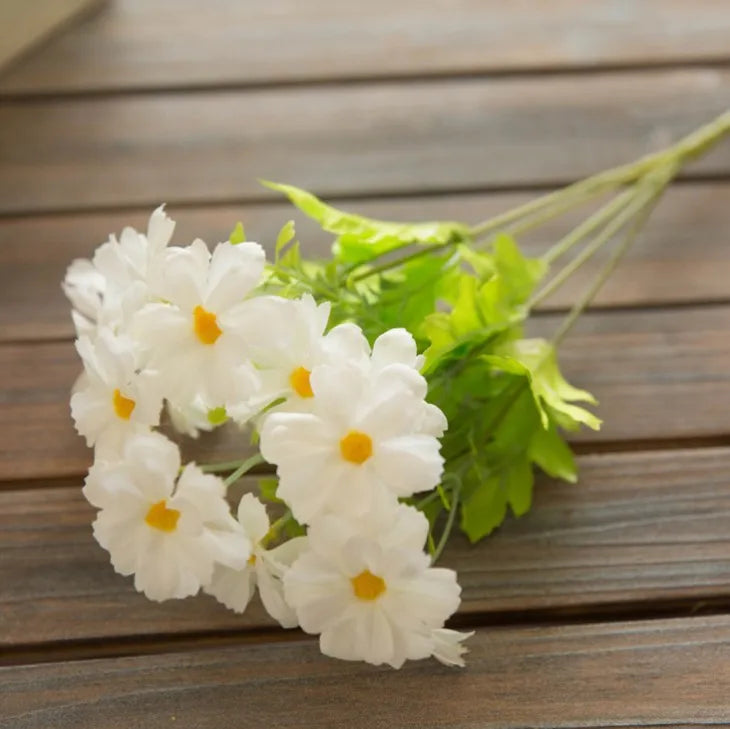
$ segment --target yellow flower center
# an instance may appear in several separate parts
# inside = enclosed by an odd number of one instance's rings
[[[200,342],[207,345],[212,345],[221,336],[222,332],[217,323],[216,315],[204,309],[201,305],[197,305],[193,312],[193,329]]]
[[[385,591],[386,587],[385,581],[381,577],[374,575],[367,569],[352,579],[351,577],[351,582],[355,596],[362,600],[371,601],[376,599]]]
[[[292,388],[296,394],[303,398],[311,398],[314,394],[311,387],[310,378],[310,371],[305,368],[300,366],[293,370],[289,377],[289,381]]]
[[[122,395],[119,389],[115,389],[113,395],[113,406],[116,414],[120,419],[129,420],[136,405],[135,401]]]
[[[256,562],[256,556],[253,552],[249,558],[248,558],[247,562],[250,566],[254,566]]]
[[[150,507],[145,517],[145,522],[150,526],[164,532],[172,532],[176,530],[180,514],[179,510],[168,508],[165,500],[163,499]]]
[[[355,430],[351,430],[340,441],[340,449],[342,457],[348,461],[359,465],[363,463],[372,456],[373,446],[371,438],[366,434]]]

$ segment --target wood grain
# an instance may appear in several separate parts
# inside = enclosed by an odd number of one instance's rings
[[[589,613],[607,605],[639,610],[642,603],[702,601],[707,598],[730,597],[729,538],[726,527],[730,511],[730,448],[586,456],[580,458],[580,483],[576,487],[543,479],[536,488],[534,510],[519,520],[510,519],[491,537],[473,548],[461,536],[452,539],[442,563],[457,570],[463,590],[462,616],[478,616],[481,621],[500,614],[533,611]],[[126,637],[247,630],[274,625],[256,600],[242,617],[231,613],[207,596],[157,604],[135,593],[130,580],[114,574],[107,555],[92,539],[93,510],[84,500],[78,487],[0,492],[0,585],[0,657],[4,646],[112,639]],[[256,487],[253,479],[240,482],[235,494]]]
[[[160,88],[453,73],[500,72],[688,62],[727,58],[730,22],[721,1],[642,0],[639,4],[612,0],[589,4],[576,0],[552,0],[549,4],[525,2],[500,3],[496,0],[462,0],[446,3],[421,3],[416,0],[402,0],[396,4],[378,0],[364,4],[319,0],[315,3],[281,0],[274,5],[264,0],[212,0],[203,14],[195,0],[129,0],[114,3],[83,25],[56,40],[7,74],[0,84],[4,93],[45,93]]]
[[[715,439],[728,436],[727,403],[730,399],[730,342],[726,334],[730,323],[730,306],[670,310],[598,312],[587,314],[564,344],[561,359],[566,376],[580,386],[593,391],[601,403],[597,413],[605,420],[601,432],[585,431],[572,436],[574,441],[590,444],[623,441],[669,439]],[[68,403],[70,389],[81,367],[71,342],[33,342],[0,346],[0,430],[4,438],[0,464],[0,481],[81,475],[88,467],[91,455],[72,427]],[[232,425],[197,444],[188,441],[191,456],[207,461],[241,457],[246,440]],[[534,333],[549,334],[558,325],[556,315],[540,317],[532,325]]]
[[[632,249],[625,264],[613,275],[595,302],[599,306],[652,306],[699,301],[710,302],[729,301],[730,260],[725,232],[730,226],[730,213],[725,203],[730,195],[730,183],[679,185],[669,190],[648,224],[644,238]],[[73,336],[68,306],[59,286],[66,268],[74,257],[91,257],[94,247],[125,225],[133,225],[144,231],[149,210],[124,212],[0,219],[0,340],[21,341]],[[213,244],[226,238],[237,220],[243,220],[248,236],[263,243],[270,255],[279,229],[286,220],[293,218],[306,255],[313,257],[328,255],[331,238],[291,206],[275,204],[168,209],[177,222],[175,242],[184,245],[198,235]],[[474,223],[527,201],[536,194],[486,194],[352,201],[341,203],[347,209],[378,218],[401,220],[449,219]],[[538,256],[590,211],[585,207],[519,239],[527,253]],[[586,287],[604,258],[598,255],[595,264],[589,264],[546,302],[545,308],[566,307]]]
[[[257,186],[257,177],[287,181],[326,194],[375,194],[460,191],[508,186],[550,185],[578,178],[662,147],[718,115],[730,105],[730,70],[695,70],[509,79],[467,79],[421,83],[366,84],[341,88],[276,89],[4,103],[0,108],[0,213],[78,210],[102,207],[210,202],[253,201],[274,195]],[[730,144],[721,145],[687,174],[724,175],[730,171]]]
[[[540,726],[562,727],[720,723],[730,721],[730,663],[730,617],[518,629],[480,630],[471,640],[468,668],[460,671],[425,662],[409,664],[399,672],[332,660],[319,655],[314,641],[240,646],[164,655],[75,662],[0,669],[2,727],[17,729],[36,727],[105,729],[182,724],[202,729],[233,725],[244,727],[396,727],[448,727],[464,729]]]

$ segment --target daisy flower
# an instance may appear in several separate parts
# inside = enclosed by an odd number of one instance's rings
[[[310,413],[275,412],[265,418],[261,432],[261,453],[267,461],[276,465],[279,478],[278,496],[290,506],[297,521],[307,523],[326,511],[359,515],[366,513],[380,500],[409,496],[416,492],[432,489],[440,480],[444,461],[439,452],[438,428],[434,428],[432,413],[438,409],[425,407],[426,382],[416,371],[402,364],[392,364],[370,373],[357,365],[343,364],[338,366],[322,365],[312,371],[310,379],[314,396]]]
[[[71,399],[71,411],[78,433],[85,437],[89,446],[97,446],[99,452],[106,455],[118,453],[124,441],[130,434],[146,430],[158,424],[162,401],[157,379],[149,370],[140,370],[137,351],[134,344],[128,337],[115,336],[109,329],[100,329],[95,341],[83,336],[75,344],[84,365],[84,373],[75,386]]]
[[[238,510],[238,520],[253,545],[250,559],[240,570],[221,565],[216,566],[212,581],[203,589],[231,610],[241,613],[245,610],[257,586],[263,604],[268,613],[285,628],[297,627],[297,621],[295,613],[284,600],[281,578],[289,566],[306,547],[307,539],[303,537],[294,538],[268,551],[262,542],[269,532],[270,524],[264,505],[251,494],[245,494],[240,500]]]
[[[180,474],[180,456],[178,448],[160,434],[152,432],[131,437],[125,444],[122,461],[114,463],[96,462],[87,476],[83,492],[92,505],[100,509],[93,525],[94,536],[101,546],[109,552],[114,570],[125,576],[134,574],[135,589],[156,601],[195,595],[201,586],[210,583],[216,562],[235,569],[243,568],[251,554],[251,544],[242,527],[232,516],[225,498],[225,487],[221,478],[203,473],[195,464],[188,464]]]
[[[93,336],[97,325],[102,325],[115,329],[125,323],[133,312],[149,299],[148,275],[151,269],[168,244],[176,224],[164,213],[164,206],[159,206],[150,217],[146,235],[130,227],[125,228],[119,238],[113,235],[97,249],[93,261],[78,259],[73,261],[67,272],[62,286],[73,307],[72,316],[78,335]]]
[[[341,361],[360,361],[370,353],[368,343],[359,327],[349,323],[341,324],[324,335],[330,312],[330,302],[318,304],[309,294],[293,300],[275,296],[260,296],[250,301],[241,333],[247,342],[251,358],[256,365],[262,385],[256,398],[258,410],[278,399],[285,398],[285,402],[275,409],[290,411],[306,411],[310,409],[313,396],[310,380],[311,370],[319,364]]]
[[[212,255],[202,240],[196,240],[187,248],[168,248],[152,276],[155,293],[162,301],[145,305],[134,319],[133,332],[148,348],[155,367],[160,370],[165,386],[165,396],[176,402],[193,402],[198,398],[212,407],[229,407],[248,399],[258,388],[258,379],[247,358],[247,344],[238,331],[247,316],[247,303],[243,300],[260,281],[264,265],[264,251],[257,243],[246,242],[235,245],[227,242],[218,244]]]
[[[435,649],[433,631],[439,629],[460,604],[460,589],[453,570],[431,567],[429,557],[422,551],[428,532],[427,519],[412,507],[393,504],[387,509],[378,509],[363,519],[354,520],[331,514],[314,521],[308,531],[308,548],[283,576],[285,598],[295,612],[301,626],[306,632],[320,635],[320,649],[328,656],[348,660],[362,660],[377,665],[385,663],[399,669],[407,659],[420,659],[432,655]]]

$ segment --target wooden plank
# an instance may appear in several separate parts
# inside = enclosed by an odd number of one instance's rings
[[[409,664],[399,672],[332,660],[319,655],[314,641],[238,646],[166,655],[96,660],[0,669],[3,726],[18,729],[44,726],[104,729],[182,724],[202,729],[224,726],[277,727],[435,727],[470,728],[542,726],[561,727],[636,725],[647,726],[727,722],[730,718],[730,665],[726,659],[730,644],[730,618],[724,617],[519,629],[480,630],[471,640],[467,669],[455,670],[425,662]]]
[[[730,448],[664,452],[581,456],[579,486],[542,480],[536,489],[534,508],[525,518],[508,520],[499,531],[474,548],[458,536],[450,544],[442,562],[458,571],[463,590],[462,616],[480,616],[480,620],[510,612],[542,610],[586,614],[608,605],[629,610],[643,602],[685,602],[730,596],[730,569],[727,558],[730,541],[726,526],[730,508]],[[90,533],[93,511],[76,487],[0,492],[0,583],[6,586],[0,594],[0,649],[18,644],[29,646],[61,641],[104,640],[125,637],[246,630],[274,625],[256,600],[243,616],[234,615],[206,596],[157,604],[134,592],[131,580],[116,575]],[[255,486],[251,480],[242,482],[236,493]]]
[[[274,7],[265,0],[250,0],[244,4],[229,0],[213,0],[202,12],[195,0],[127,0],[112,5],[16,68],[0,82],[0,90],[6,93],[45,93],[276,82],[455,73],[500,72],[682,62],[727,58],[730,23],[722,1],[643,0],[639,4],[612,0],[589,4],[575,0],[554,0],[547,5],[524,2],[501,3],[496,0],[461,0],[457,3],[420,3],[416,0],[403,0],[395,5],[384,0],[356,4],[325,0],[309,3],[281,0]]]
[[[100,0],[36,0],[32,5],[22,0],[5,0],[0,9],[0,67],[4,66],[10,61],[43,41],[47,41],[49,35],[63,27],[82,13],[87,12],[99,4]]]
[[[284,180],[327,194],[380,194],[556,184],[577,178],[660,148],[718,115],[730,105],[730,70],[695,70],[509,79],[467,79],[421,83],[366,84],[341,88],[278,89],[4,103],[0,108],[0,213],[15,213],[155,204],[162,199],[174,203],[226,202],[273,197],[256,183],[257,177]],[[692,168],[698,174],[726,175],[730,169],[730,144],[725,144]]]
[[[644,237],[631,251],[626,263],[614,274],[595,302],[600,306],[630,306],[727,301],[730,266],[725,232],[730,226],[730,214],[725,202],[730,194],[730,183],[680,185],[670,190],[654,214]],[[94,246],[129,223],[144,230],[148,211],[122,212],[0,220],[0,340],[22,341],[73,336],[67,304],[59,285],[72,258],[91,256]],[[178,223],[175,241],[183,245],[198,235],[212,243],[226,238],[237,220],[243,220],[249,236],[264,243],[270,255],[276,235],[283,222],[294,217],[305,252],[312,257],[327,255],[331,239],[289,205],[270,204],[169,210]],[[368,200],[342,203],[345,208],[375,217],[400,220],[425,219],[461,220],[473,223],[527,201],[537,193],[511,193]],[[538,255],[588,213],[583,209],[519,240],[530,254]],[[602,261],[600,255],[595,265],[589,265],[546,303],[548,307],[565,307],[584,289]]]
[[[713,439],[728,436],[726,405],[730,398],[730,341],[726,335],[730,322],[730,306],[675,310],[599,312],[588,314],[564,344],[561,359],[565,373],[573,382],[594,392],[601,402],[598,412],[605,422],[601,432],[586,431],[574,435],[574,441],[595,444],[618,441],[651,440],[696,438]],[[70,419],[68,401],[70,388],[81,367],[71,342],[49,342],[0,345],[0,432],[4,433],[3,450],[0,460],[0,480],[72,476],[85,472],[91,455],[74,430]],[[195,456],[207,460],[223,460],[241,456],[242,445],[239,431],[232,427],[203,440]],[[534,321],[535,333],[550,334],[558,323],[552,314]]]

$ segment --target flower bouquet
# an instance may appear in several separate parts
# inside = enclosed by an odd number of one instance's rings
[[[71,304],[83,372],[72,390],[71,411],[77,429],[96,453],[82,492],[98,511],[92,531],[119,574],[133,576],[136,589],[155,601],[187,597],[203,590],[237,613],[246,609],[256,588],[268,613],[283,626],[317,634],[323,654],[400,667],[407,660],[433,656],[448,665],[464,665],[464,634],[444,627],[461,602],[456,572],[436,564],[456,526],[476,543],[500,525],[510,511],[517,518],[530,509],[535,469],[571,482],[577,479],[575,462],[563,434],[584,426],[597,429],[601,421],[583,405],[596,402],[561,376],[556,349],[635,239],[664,189],[688,161],[701,155],[730,130],[727,114],[668,149],[586,179],[475,225],[445,221],[409,224],[378,221],[335,209],[301,188],[265,182],[335,237],[330,260],[311,260],[304,255],[290,221],[283,226],[267,263],[262,246],[247,240],[241,223],[211,251],[201,239],[183,247],[170,245],[175,225],[161,206],[151,214],[146,234],[127,228],[101,245],[90,260],[75,260],[62,283]],[[606,245],[612,248],[606,263],[550,339],[524,338],[523,326],[533,309]],[[157,429],[163,418],[185,438],[226,425],[239,429],[241,459],[224,463],[183,463],[178,445]],[[522,233],[591,200],[601,205],[539,258],[525,257],[516,241]],[[227,500],[228,488],[254,469],[257,476],[236,503]]]

